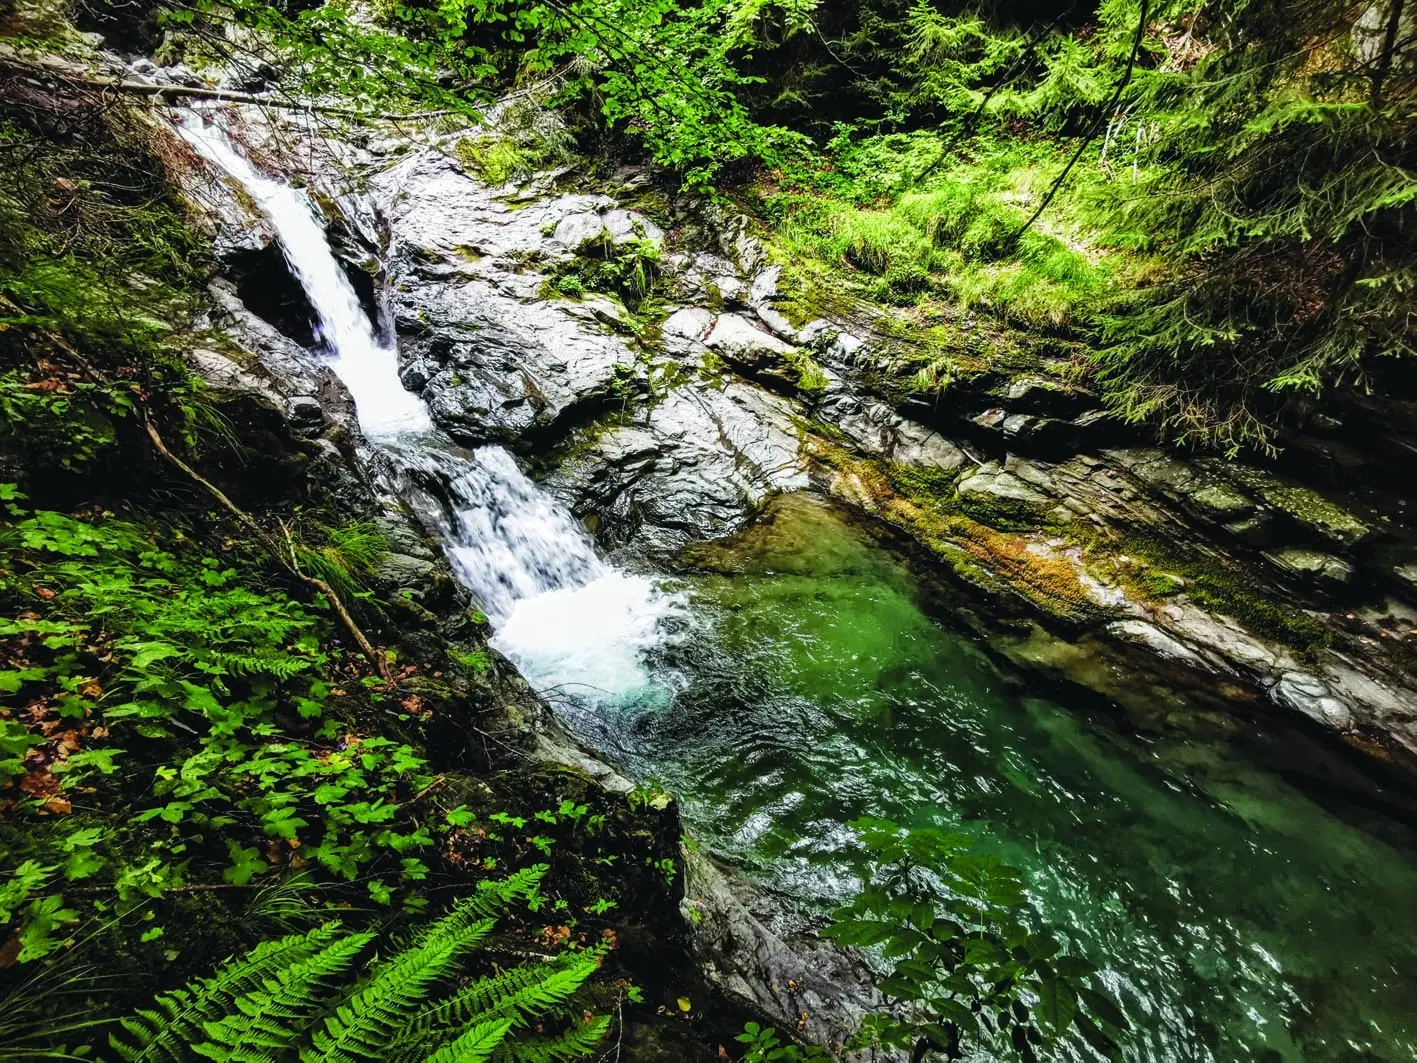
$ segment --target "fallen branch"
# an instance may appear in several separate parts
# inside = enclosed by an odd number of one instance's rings
[[[372,113],[338,105],[280,99],[270,95],[174,84],[157,84],[82,74],[45,65],[5,58],[0,60],[8,67],[34,78],[45,78],[75,86],[164,99],[186,98],[201,99],[327,114],[340,117],[397,122],[427,119],[465,113],[455,108],[398,114],[394,113]]]
[[[163,895],[176,894],[195,894],[228,890],[237,890],[256,889],[269,884],[262,882],[240,884],[228,883],[205,883],[163,887]],[[95,887],[64,888],[65,895],[76,896],[94,896],[105,895],[113,891],[114,886],[99,886]]]
[[[337,593],[325,580],[305,574],[295,559],[293,545],[288,558],[278,542],[248,514],[234,503],[229,497],[170,450],[160,436],[145,406],[144,421],[148,435],[161,456],[202,487],[257,537],[283,568],[300,581],[318,590],[327,601],[365,656],[388,685],[394,685],[386,658],[377,652],[347,609]]]

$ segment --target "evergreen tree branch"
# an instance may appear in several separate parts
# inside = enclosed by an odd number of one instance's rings
[[[1061,12],[1049,23],[1036,30],[1023,49],[995,84],[991,86],[978,106],[971,114],[960,132],[941,148],[939,155],[909,182],[907,188],[914,187],[937,169],[951,154],[952,149],[965,141],[974,134],[990,103],[997,93],[1012,83],[1016,74],[1036,52],[1039,45],[1075,8],[1077,0],[1072,0],[1068,7]]]

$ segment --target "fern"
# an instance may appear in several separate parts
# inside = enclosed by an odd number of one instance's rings
[[[486,943],[498,917],[511,905],[534,895],[547,868],[539,864],[499,882],[485,883],[390,956],[370,960],[367,977],[351,982],[350,976],[374,940],[373,932],[348,932],[335,921],[309,932],[266,943],[207,978],[158,998],[155,1006],[121,1022],[127,1037],[110,1039],[124,1063],[178,1063],[198,1056],[221,1063],[353,1063],[360,1060],[418,1063],[554,1063],[586,1057],[605,1036],[610,1019],[600,1017],[556,1033],[516,1038],[514,1032],[535,1025],[542,1028],[555,1011],[564,1008],[600,965],[600,952],[563,955],[547,963],[517,968],[479,979],[449,995],[463,960]]]
[[[455,1040],[440,1048],[427,1058],[426,1063],[480,1063],[491,1058],[493,1052],[502,1044],[511,1025],[509,1019],[482,1024],[471,1028]]]
[[[593,1054],[608,1033],[611,1021],[609,1016],[601,1016],[568,1030],[559,1036],[550,1038],[533,1038],[509,1041],[500,1046],[494,1056],[498,1063],[558,1063],[585,1058]]]
[[[194,1051],[219,1063],[256,1063],[288,1048],[310,1020],[319,1007],[319,990],[347,971],[374,936],[368,932],[349,935],[307,959],[278,972],[264,981],[261,987],[236,999],[234,1012],[219,1020],[204,1023],[202,1027],[210,1040],[194,1047]]]
[[[353,1063],[360,1058],[380,1059],[389,1042],[396,1037],[407,1021],[458,957],[479,947],[494,927],[491,919],[448,929],[462,919],[455,912],[431,929],[422,943],[403,953],[337,1006],[324,1023],[325,1028],[314,1033],[311,1047],[301,1052],[302,1063]]]
[[[444,1027],[471,1025],[497,1018],[510,1018],[515,1025],[522,1025],[527,1017],[543,1013],[567,1000],[598,969],[600,958],[596,953],[586,953],[537,967],[526,966],[481,979],[419,1016],[416,1029],[410,1032],[410,1037],[420,1037]]]
[[[340,925],[333,921],[305,934],[288,936],[259,945],[247,955],[228,964],[212,977],[156,997],[156,1009],[140,1010],[137,1015],[120,1021],[133,1040],[129,1043],[112,1034],[110,1044],[125,1063],[148,1063],[165,1060],[177,1063],[190,1059],[188,1046],[203,1035],[202,1024],[234,1008],[238,999],[261,988],[266,980],[303,963],[338,940]]]

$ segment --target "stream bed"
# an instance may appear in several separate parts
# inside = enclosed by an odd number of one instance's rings
[[[645,682],[626,691],[561,697],[560,711],[588,743],[679,797],[689,832],[792,905],[817,911],[851,894],[863,870],[848,824],[864,814],[964,831],[1023,871],[1036,916],[1100,966],[1135,1027],[1127,1057],[1138,1060],[1417,1060],[1417,850],[1400,825],[1324,808],[1247,750],[1284,741],[1255,727],[1247,743],[1128,733],[1115,714],[1032,696],[1021,677],[1000,671],[972,640],[931,619],[918,573],[842,512],[805,494],[778,499],[756,525],[732,540],[690,548],[669,587],[683,607],[682,630],[657,651]],[[534,680],[539,662],[513,650]]]

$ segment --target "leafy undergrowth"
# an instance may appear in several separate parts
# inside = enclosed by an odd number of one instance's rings
[[[386,899],[392,887],[427,876],[418,854],[433,838],[400,816],[401,805],[433,780],[426,762],[409,744],[362,730],[347,706],[350,690],[365,687],[362,700],[377,708],[388,698],[366,661],[340,645],[326,616],[249,573],[249,563],[219,542],[204,544],[175,529],[94,514],[87,521],[49,510],[27,513],[9,490],[12,519],[0,533],[7,571],[0,592],[6,607],[0,627],[5,643],[0,689],[20,707],[0,724],[5,753],[0,775],[10,787],[7,851],[25,857],[15,881],[5,888],[4,916],[26,915],[17,961],[35,960],[61,946],[79,912],[56,904],[53,889],[68,883],[109,884],[120,903],[203,879],[242,885],[274,866],[315,866],[350,881],[377,865],[363,880],[371,897]],[[56,817],[45,830],[31,818]]]
[[[0,115],[0,526],[0,1058],[89,1058],[118,1018],[154,993],[209,974],[219,960],[339,915],[351,934],[405,940],[426,917],[487,881],[546,866],[498,933],[501,948],[556,959],[595,950],[599,1006],[606,1010],[630,990],[612,926],[664,918],[677,835],[674,814],[589,791],[583,779],[526,766],[506,666],[485,650],[485,627],[444,579],[418,604],[372,579],[386,551],[366,500],[324,492],[309,471],[309,446],[276,421],[254,420],[243,398],[213,394],[189,373],[182,353],[191,344],[226,350],[222,337],[193,328],[207,275],[168,181],[171,141],[127,110],[84,95],[63,99],[15,97]],[[342,600],[377,648],[372,660],[330,603]],[[238,519],[193,472],[198,468],[245,508]],[[595,1041],[603,1027],[574,1022],[567,1030]]]
[[[926,132],[859,137],[847,126],[829,143],[826,159],[778,169],[756,192],[781,253],[790,261],[812,258],[856,274],[858,290],[880,303],[906,308],[941,299],[965,309],[983,309],[1010,324],[1057,331],[1092,327],[1107,288],[1138,267],[1121,254],[1103,252],[1079,195],[1063,196],[1040,224],[1024,229],[1033,210],[1064,165],[1070,145],[1047,140],[1032,142],[979,137],[961,149],[943,134]],[[1094,166],[1070,178],[1070,189],[1102,178]]]
[[[158,998],[156,1007],[122,1020],[123,1033],[111,1035],[111,1046],[129,1063],[158,1058],[184,1058],[189,1051],[214,1059],[310,1060],[366,1058],[455,1063],[496,1057],[509,1063],[546,1063],[589,1056],[606,1036],[611,1020],[573,1005],[605,954],[605,946],[530,957],[519,966],[503,966],[490,939],[508,908],[534,901],[547,868],[541,864],[498,882],[481,882],[476,893],[457,902],[445,916],[387,952],[372,950],[380,935],[372,930],[350,932],[333,920],[306,932],[265,942],[209,977]],[[466,981],[459,978],[474,963],[487,972]]]

